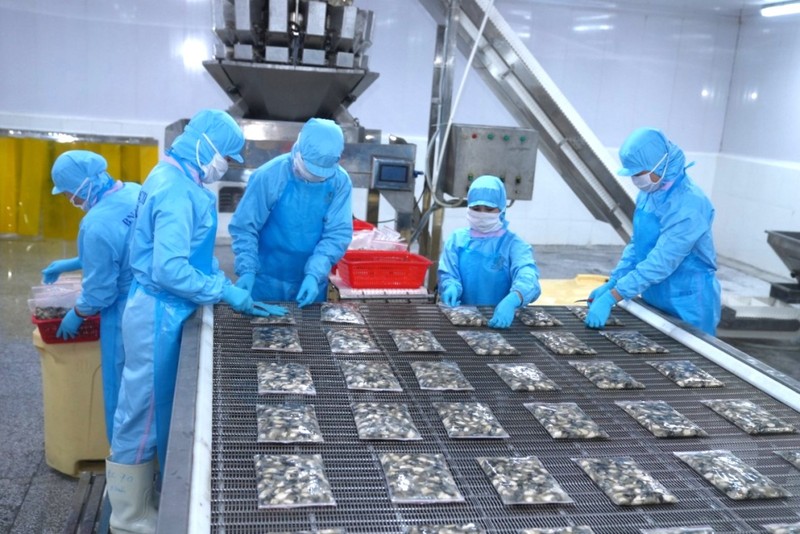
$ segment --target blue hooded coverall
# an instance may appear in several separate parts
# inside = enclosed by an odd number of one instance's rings
[[[449,286],[455,285],[459,290],[461,305],[496,305],[510,292],[516,290],[522,295],[522,307],[539,298],[541,291],[539,281],[539,272],[534,260],[532,247],[508,229],[508,223],[505,219],[506,203],[506,193],[504,185],[497,177],[485,175],[478,178],[472,183],[468,192],[468,206],[483,205],[500,209],[504,229],[487,237],[477,235],[469,228],[462,228],[453,232],[446,242],[438,267],[439,293],[443,293]]]
[[[164,467],[183,322],[200,306],[221,301],[224,286],[230,284],[213,256],[217,219],[215,195],[199,183],[202,176],[198,165],[208,165],[215,153],[204,134],[221,154],[241,162],[240,152],[245,142],[240,128],[227,113],[216,110],[202,110],[194,116],[167,152],[168,158],[158,163],[149,174],[141,190],[131,244],[130,259],[134,280],[124,315],[123,337],[127,356],[121,385],[112,446],[112,462],[124,464],[141,464],[152,460],[157,451],[160,467]]]
[[[638,192],[633,222],[633,234],[610,278],[623,299],[629,299],[641,294],[644,301],[715,336],[721,313],[720,286],[715,274],[717,267],[712,232],[714,209],[709,199],[685,172],[685,156],[682,150],[667,139],[661,131],[650,128],[641,128],[631,134],[620,149],[620,157],[624,167],[617,174],[631,176],[648,170],[662,177],[660,188],[652,193]]]
[[[85,200],[88,211],[81,221],[77,241],[78,254],[82,267],[82,290],[75,307],[82,317],[100,313],[101,364],[106,432],[110,444],[112,440],[114,415],[117,405],[118,394],[125,357],[122,336],[122,318],[132,278],[129,262],[129,245],[137,200],[140,189],[140,184],[115,182],[106,172],[107,162],[102,156],[89,151],[75,150],[63,153],[56,159],[51,172],[54,183],[53,194],[65,192],[83,194],[90,191]]]
[[[348,174],[338,163],[344,144],[341,128],[332,121],[323,119],[310,119],[304,126],[291,152],[274,158],[260,167],[251,175],[244,194],[236,209],[229,226],[235,258],[235,273],[240,276],[256,272],[252,296],[254,300],[287,301],[295,299],[305,276],[314,276],[319,290],[315,302],[326,300],[328,277],[331,269],[343,256],[352,238],[351,180]],[[318,182],[306,181],[295,174],[293,167],[294,156],[298,149],[308,169],[323,180]]]

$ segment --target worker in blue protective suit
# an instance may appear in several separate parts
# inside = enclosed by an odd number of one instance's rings
[[[467,216],[469,227],[456,230],[447,240],[438,267],[438,288],[441,302],[446,306],[469,305],[490,305],[495,307],[489,326],[496,328],[506,328],[511,325],[517,308],[535,301],[540,295],[539,272],[534,260],[532,247],[508,229],[508,222],[505,217],[506,207],[506,191],[503,183],[495,176],[485,175],[476,179],[470,186],[467,199],[468,207]]]
[[[622,299],[630,299],[640,294],[645,302],[714,336],[721,312],[719,283],[716,277],[716,255],[712,234],[714,209],[710,201],[684,170],[693,164],[686,165],[684,153],[659,130],[651,128],[639,128],[627,138],[619,151],[623,167],[618,174],[632,177],[633,182],[639,189],[633,221],[633,234],[608,282],[592,291],[589,297],[590,305],[585,324],[592,328],[603,328],[613,306]]]
[[[61,273],[82,268],[82,288],[76,303],[63,319],[57,333],[58,338],[69,339],[75,337],[85,318],[100,313],[101,364],[106,432],[110,444],[112,438],[114,413],[116,409],[119,386],[125,359],[121,324],[132,276],[129,264],[129,243],[136,204],[140,189],[139,184],[116,181],[107,172],[107,162],[101,155],[85,150],[72,150],[61,154],[56,160],[51,171],[54,195],[60,194],[69,198],[72,204],[86,212],[81,221],[77,241],[78,257],[55,261],[42,271],[45,284],[55,282]]]
[[[154,532],[156,521],[152,483],[156,453],[163,473],[183,324],[198,306],[224,302],[239,312],[254,315],[284,314],[286,309],[253,302],[248,292],[236,287],[220,270],[213,255],[217,223],[216,196],[203,185],[219,180],[227,170],[229,158],[240,162],[244,139],[241,129],[227,112],[203,109],[192,118],[148,176],[140,192],[130,249],[130,263],[134,278],[123,318],[123,334],[126,356],[116,413],[111,457],[106,464],[108,492],[112,507],[110,524],[114,532]]]
[[[259,300],[282,301],[296,300],[300,307],[326,300],[328,276],[332,268],[343,256],[352,238],[351,179],[339,163],[344,146],[343,130],[331,120],[313,118],[306,122],[290,152],[276,157],[263,165],[251,175],[244,194],[236,209],[229,226],[235,260],[235,270],[239,278],[236,285],[252,292],[252,297]]]

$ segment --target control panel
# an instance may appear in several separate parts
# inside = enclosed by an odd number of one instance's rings
[[[474,179],[487,174],[499,177],[505,184],[508,199],[527,200],[532,199],[535,166],[539,139],[538,131],[531,129],[461,124],[453,124],[448,139],[445,160],[445,175],[442,179],[443,191],[449,195],[458,198],[466,198],[469,187]]]
[[[409,160],[379,156],[373,156],[372,161],[371,188],[381,190],[389,190],[414,191],[414,162]]]

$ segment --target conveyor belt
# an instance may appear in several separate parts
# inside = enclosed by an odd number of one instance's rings
[[[557,329],[571,331],[599,352],[595,359],[610,359],[646,386],[644,390],[600,390],[566,363],[570,360],[592,358],[552,355],[530,332],[534,329],[516,322],[501,334],[522,353],[518,356],[476,356],[434,304],[360,303],[372,333],[385,354],[332,356],[319,321],[319,306],[295,311],[303,354],[280,354],[252,350],[250,321],[222,306],[215,307],[211,463],[211,532],[226,533],[292,532],[345,526],[348,533],[401,533],[410,525],[475,523],[489,532],[515,533],[522,529],[588,524],[599,534],[638,533],[640,528],[695,525],[710,525],[719,533],[763,532],[763,523],[800,521],[800,472],[775,454],[774,450],[800,449],[800,434],[749,436],[699,402],[707,398],[748,399],[800,428],[799,414],[624,311],[614,310],[627,329],[636,329],[671,351],[667,354],[632,356],[585,326],[564,307],[544,308],[565,324]],[[279,510],[258,510],[253,454],[320,454],[338,506]],[[455,504],[427,505],[395,505],[390,502],[378,454],[386,452],[443,453],[466,502]],[[475,459],[479,456],[523,456],[536,455],[576,504],[504,506]],[[797,496],[786,499],[735,501],[726,497],[671,454],[675,451],[707,450],[727,449]],[[620,507],[613,504],[570,458],[621,456],[630,456],[680,499],[675,505]],[[256,404],[280,402],[295,399],[314,404],[325,442],[321,444],[273,445],[256,443]],[[371,442],[359,441],[349,403],[360,401],[405,402],[424,440],[416,442]],[[511,437],[506,440],[450,440],[432,403],[440,401],[479,401],[487,404]],[[535,402],[575,402],[611,436],[605,441],[554,441],[522,403]],[[612,403],[623,399],[664,400],[708,432],[709,438],[657,439]],[[278,360],[309,364],[317,393],[315,397],[284,395],[257,395],[256,362]],[[387,360],[404,388],[402,393],[362,392],[347,390],[336,360]],[[476,391],[469,392],[434,392],[420,390],[409,362],[455,360]],[[485,364],[494,362],[532,362],[563,389],[556,392],[514,392]],[[690,359],[727,385],[722,389],[681,389],[644,361]],[[446,354],[399,353],[387,330],[397,328],[429,329],[447,350]]]

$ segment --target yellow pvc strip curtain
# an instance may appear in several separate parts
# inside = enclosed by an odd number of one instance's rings
[[[80,141],[69,143],[61,143],[48,139],[0,136],[0,235],[23,236],[38,236],[71,240],[76,239],[79,224],[84,212],[72,206],[64,195],[51,195],[53,185],[50,176],[50,170],[55,159],[64,152],[71,150],[89,150],[101,155],[108,161],[108,173],[114,178],[122,181],[142,183],[151,169],[158,161],[158,144],[124,144]]]

